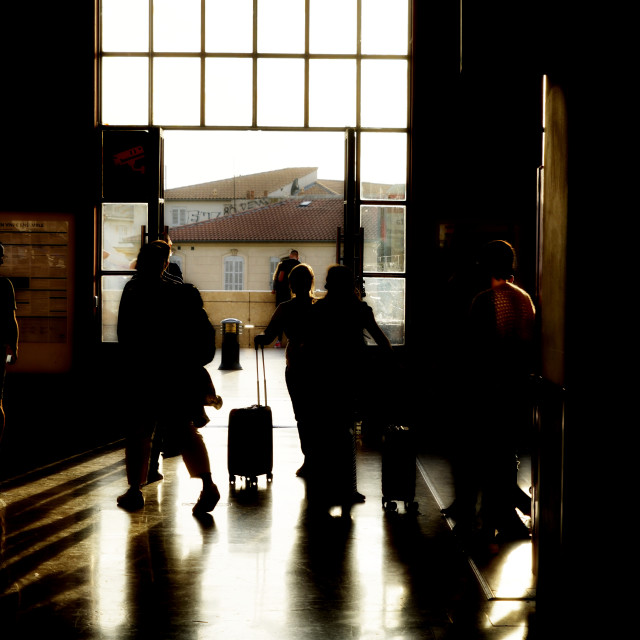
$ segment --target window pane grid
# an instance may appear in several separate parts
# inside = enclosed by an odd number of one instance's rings
[[[363,76],[363,65],[402,63],[409,66],[408,3],[400,2],[391,22],[383,1],[343,0],[257,0],[255,16],[253,0],[190,0],[174,14],[170,0],[124,2],[120,0],[101,0],[103,13],[101,64],[111,58],[148,58],[147,91],[136,90],[135,103],[129,100],[128,111],[136,113],[136,120],[126,123],[134,125],[160,125],[164,128],[255,128],[337,130],[355,126],[359,130],[407,131],[408,73],[390,83],[384,67],[375,68]],[[157,92],[172,91],[156,77],[154,61],[163,58],[192,58],[200,63],[199,78],[192,80],[195,87],[179,90],[188,92],[190,103],[197,96],[196,118],[177,109],[170,118],[157,112]],[[332,96],[329,88],[324,96],[313,82],[310,64],[343,60],[355,64],[355,99],[355,114],[350,106],[340,110],[324,110],[319,102]],[[206,66],[227,58],[252,60],[253,74],[242,73],[240,94],[251,96],[251,105],[243,110],[252,114],[250,119],[230,107],[225,111],[214,90],[217,78]],[[266,108],[279,102],[270,95],[288,86],[291,77],[282,72],[279,85],[262,82],[260,68],[266,60],[281,61],[283,70],[289,68],[283,61],[299,60],[297,87],[289,88],[288,101],[293,102],[292,111],[301,114],[285,124]],[[101,122],[106,125],[124,124],[130,116],[114,113],[113,100],[109,101],[109,87],[102,86]],[[366,110],[371,94],[375,95],[379,72],[380,86],[389,104],[388,114],[381,118],[378,110]],[[125,23],[130,27],[121,39],[114,37],[115,26]],[[148,112],[147,122],[140,121],[140,111]],[[361,108],[365,106],[365,119],[361,122]],[[369,92],[365,100],[361,98],[361,91]],[[289,20],[294,20],[297,28],[292,29]],[[224,113],[233,113],[234,117],[224,118]],[[323,122],[322,114],[327,111],[327,121]],[[207,101],[217,101],[213,108]]]
[[[356,178],[362,190],[356,195],[361,224],[367,232],[365,273],[368,296],[396,344],[403,344],[405,267],[404,240],[409,110],[410,44],[410,2],[404,0],[328,0],[183,0],[101,0],[102,8],[100,67],[101,88],[100,121],[104,126],[160,126],[167,131],[213,131],[344,132],[346,128],[355,129],[358,140]],[[242,290],[245,285],[243,259],[224,260],[224,289]],[[374,161],[386,160],[383,173],[374,172]],[[121,75],[122,68],[136,74],[129,80]],[[295,20],[295,28],[284,24],[286,18]],[[126,23],[124,34],[113,33]],[[170,99],[175,97],[176,105],[169,108]],[[112,276],[108,283],[120,282]]]

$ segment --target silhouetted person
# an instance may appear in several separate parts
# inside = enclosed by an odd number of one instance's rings
[[[16,308],[15,293],[13,285],[9,279],[2,277],[0,281],[0,342],[2,349],[0,356],[0,441],[2,440],[5,424],[5,415],[3,403],[4,386],[7,364],[15,364],[18,358],[18,345],[19,331],[16,316]],[[0,243],[0,265],[4,264],[4,246]]]
[[[129,490],[118,498],[118,505],[129,510],[142,508],[145,502],[140,488],[146,483],[152,435],[161,417],[177,443],[190,476],[203,481],[202,492],[192,512],[197,515],[212,511],[221,496],[212,479],[208,452],[198,428],[203,411],[201,380],[201,352],[204,348],[196,341],[192,327],[203,309],[201,296],[195,287],[162,277],[169,261],[170,248],[166,242],[155,242],[142,247],[136,263],[137,273],[124,288],[120,304],[118,320],[118,338],[124,366],[130,375],[131,383],[124,391],[127,427],[126,449],[125,453]],[[170,392],[166,391],[169,366],[174,373]]]
[[[163,476],[159,469],[159,461],[161,453],[164,458],[174,457],[181,454],[179,444],[172,439],[172,429],[165,424],[165,420],[161,417],[158,422],[153,434],[147,479],[147,484],[162,480]],[[201,371],[202,384],[205,385],[205,396],[209,397],[208,404],[219,409],[222,405],[222,401],[217,395],[207,372]],[[162,275],[163,279],[183,285],[183,277],[179,265],[170,261]],[[169,247],[171,256],[172,242],[167,235],[165,240],[151,241],[151,245],[158,244],[162,247],[166,243]],[[203,426],[209,421],[203,407],[198,426]],[[162,248],[165,253],[167,248]]]
[[[272,291],[275,295],[275,304],[277,309],[279,304],[288,300],[291,298],[291,292],[288,281],[288,276],[295,267],[300,264],[299,259],[299,255],[297,250],[292,249],[288,257],[281,260],[274,273],[273,280]],[[282,338],[279,334],[277,347]]]
[[[311,380],[317,399],[313,417],[314,423],[310,431],[311,438],[307,487],[310,506],[322,508],[328,504],[342,505],[343,515],[347,515],[354,501],[363,501],[364,497],[356,491],[356,479],[354,429],[356,416],[360,410],[363,393],[362,382],[366,372],[366,333],[386,352],[392,353],[391,343],[376,322],[372,309],[366,302],[362,301],[356,288],[353,272],[347,266],[335,265],[328,269],[325,286],[327,294],[313,305],[311,312],[311,325],[305,349],[313,360]]]
[[[509,243],[499,240],[488,243],[481,252],[477,265],[485,276],[488,288],[474,296],[468,316],[468,361],[466,369],[467,407],[465,431],[460,443],[460,456],[455,467],[456,499],[454,505],[445,511],[456,519],[458,530],[464,533],[476,525],[476,507],[479,492],[481,497],[480,524],[484,538],[493,543],[496,530],[500,539],[510,539],[528,536],[528,531],[515,511],[516,506],[524,508],[517,483],[517,446],[526,425],[528,405],[526,397],[528,380],[533,368],[533,349],[535,310],[532,300],[528,293],[514,284],[515,253]]]
[[[291,271],[288,277],[288,283],[293,297],[279,304],[263,334],[255,336],[254,341],[256,348],[260,345],[267,345],[284,335],[287,337],[285,356],[286,361],[285,378],[298,428],[302,453],[306,457],[308,446],[309,412],[313,410],[315,400],[313,390],[309,388],[307,377],[308,362],[304,359],[303,345],[309,326],[309,315],[314,301],[314,274],[312,268],[305,264],[298,264]],[[304,476],[306,471],[305,462],[297,471],[298,476]]]
[[[182,282],[184,280],[181,268],[177,262],[173,262],[170,257],[169,262],[168,266],[164,273],[164,276],[169,278],[173,277]],[[173,254],[172,248],[173,244],[168,234],[163,233],[160,241],[166,242],[169,246],[171,250],[170,256]]]

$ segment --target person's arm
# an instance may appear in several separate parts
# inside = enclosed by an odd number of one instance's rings
[[[272,283],[272,293],[275,294],[276,292],[279,280],[280,273],[282,269],[282,262],[278,263],[278,264],[273,276]]]
[[[284,322],[284,312],[281,304],[276,309],[263,333],[259,334],[254,337],[254,345],[256,348],[261,345],[264,346],[271,344],[274,340],[282,334]]]
[[[392,347],[388,338],[376,322],[372,309],[367,305],[365,309],[365,317],[364,328],[378,346],[383,348],[385,350],[392,351]]]
[[[13,364],[18,360],[19,329],[16,316],[16,311],[15,292],[11,281],[6,280],[7,286],[6,296],[8,297],[6,309],[7,316],[4,323],[7,333],[5,347],[5,353],[4,357],[11,355],[10,363]]]
[[[14,308],[8,326],[9,333],[8,334],[8,342],[6,346],[6,355],[11,355],[10,364],[14,364],[18,359],[18,353],[19,331],[15,310]]]

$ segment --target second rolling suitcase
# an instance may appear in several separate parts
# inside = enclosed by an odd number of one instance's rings
[[[256,405],[231,410],[229,416],[227,458],[230,483],[235,483],[236,476],[244,478],[250,485],[257,485],[257,476],[266,475],[268,481],[272,481],[273,455],[273,429],[271,408],[267,405],[266,386],[266,374],[264,379],[265,405],[260,404],[260,391],[258,353],[256,348],[256,360],[258,395],[258,401]],[[265,374],[264,361],[264,351],[262,350],[263,375]]]
[[[411,431],[407,426],[389,425],[384,428],[382,443],[382,505],[386,510],[395,511],[397,507],[396,501],[403,501],[407,511],[416,511],[419,505],[414,501],[416,481],[416,465],[415,450]]]

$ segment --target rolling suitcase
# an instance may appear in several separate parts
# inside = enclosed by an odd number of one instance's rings
[[[260,389],[258,351],[256,347],[257,393],[258,399],[257,404],[248,407],[233,409],[229,413],[227,459],[230,484],[235,484],[236,476],[244,478],[247,483],[253,486],[257,485],[257,476],[266,475],[268,481],[272,481],[273,455],[273,429],[271,408],[267,405],[266,380],[266,374],[264,362],[264,351],[262,347],[262,358],[265,398],[265,405],[260,405]]]
[[[414,501],[416,482],[416,461],[412,433],[408,427],[397,425],[387,425],[384,429],[382,437],[382,504],[384,509],[390,511],[397,511],[396,501],[403,501],[407,511],[417,511],[418,503]]]

